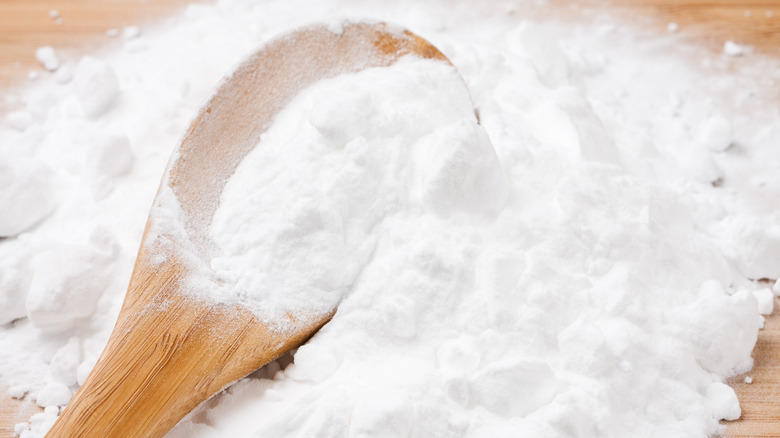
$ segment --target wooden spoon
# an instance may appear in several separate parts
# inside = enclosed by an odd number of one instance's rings
[[[192,272],[177,237],[153,231],[158,220],[152,209],[123,306],[108,344],[90,375],[46,437],[161,437],[196,406],[236,380],[248,374],[304,342],[331,318],[336,309],[321,315],[290,315],[283,325],[291,328],[280,331],[259,321],[250,311],[236,304],[220,304],[186,294],[185,281]],[[339,29],[322,25],[305,28],[270,42],[255,53],[223,81],[210,101],[200,110],[170,162],[154,204],[160,203],[161,193],[174,194],[187,218],[183,226],[200,259],[208,263],[208,228],[226,181],[273,121],[275,115],[301,90],[323,79],[371,67],[388,66],[408,54],[449,62],[435,47],[411,32],[384,24],[344,23]]]

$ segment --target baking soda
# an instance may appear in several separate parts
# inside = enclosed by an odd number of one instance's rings
[[[461,210],[479,215],[495,213],[507,196],[503,172],[483,128],[479,128],[465,85],[454,68],[440,61],[416,60],[409,57],[388,68],[375,68],[326,80],[301,93],[280,113],[253,152],[244,159],[226,185],[209,231],[217,255],[209,261],[215,277],[214,291],[204,291],[223,301],[237,300],[253,310],[268,325],[278,324],[288,312],[297,315],[321,315],[329,313],[351,289],[368,264],[383,263],[376,258],[376,246],[388,221],[403,215],[410,224],[417,223],[429,209],[447,217]]]
[[[42,46],[37,49],[35,53],[36,58],[42,65],[45,69],[50,71],[54,71],[58,69],[60,64],[57,56],[54,50],[51,46]]]
[[[556,437],[707,436],[723,432],[718,420],[740,417],[738,400],[724,378],[751,369],[751,354],[764,313],[772,312],[773,292],[754,280],[780,278],[780,227],[777,214],[780,122],[768,72],[777,71],[776,63],[756,55],[732,57],[678,45],[673,34],[657,39],[600,15],[581,23],[533,16],[531,5],[506,2],[486,6],[447,2],[230,1],[192,6],[158,30],[143,28],[114,49],[77,59],[62,59],[55,75],[43,76],[17,95],[25,105],[6,117],[0,131],[0,297],[0,378],[14,394],[47,408],[14,430],[25,437],[42,436],[86,377],[107,340],[121,306],[147,216],[167,161],[193,117],[224,74],[261,43],[300,25],[350,15],[395,22],[425,37],[450,57],[466,86],[441,62],[407,59],[390,68],[369,70],[316,84],[291,102],[227,184],[208,232],[214,249],[208,268],[214,300],[240,302],[270,322],[280,309],[318,313],[338,304],[334,319],[294,353],[250,375],[203,404],[168,434],[173,437],[274,436]]]

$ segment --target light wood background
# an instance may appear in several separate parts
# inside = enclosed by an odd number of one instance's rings
[[[49,44],[65,54],[82,53],[116,40],[105,35],[107,29],[147,23],[157,18],[169,16],[181,10],[188,3],[194,3],[198,1],[176,0],[0,0],[0,87],[4,88],[25,80],[30,69],[42,70],[34,55],[36,48]],[[59,11],[60,24],[48,14],[53,10]]]
[[[106,30],[131,25],[140,25],[169,16],[181,10],[188,1],[184,0],[0,0],[0,98],[8,97],[10,88],[26,83],[29,70],[42,70],[34,56],[36,48],[43,45],[51,45],[66,57],[111,44],[114,40],[106,36]],[[575,3],[563,0],[550,0],[549,12],[575,15],[587,8],[605,8],[616,12],[628,21],[657,24],[660,32],[665,32],[665,23],[676,22],[683,37],[716,51],[722,50],[723,42],[728,39],[755,46],[756,52],[780,57],[780,0],[721,1],[717,0],[591,0]],[[759,438],[780,437],[780,311],[767,320],[766,328],[760,332],[754,355],[755,367],[748,375],[754,380],[751,384],[743,383],[744,375],[730,380],[741,401],[743,413],[741,420],[727,423],[727,438]],[[13,424],[25,420],[38,409],[29,402],[11,400],[5,396],[8,388],[0,381],[0,438],[13,437]],[[51,9],[59,11],[60,22],[48,16]],[[5,99],[0,99],[0,112],[10,104]],[[776,299],[776,309],[780,304],[780,300]]]

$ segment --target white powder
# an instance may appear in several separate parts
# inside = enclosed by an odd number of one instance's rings
[[[749,46],[741,45],[734,42],[734,41],[729,40],[724,43],[724,48],[723,50],[726,55],[733,56],[742,56],[746,54],[750,53],[751,49]]]
[[[764,315],[768,315],[772,313],[774,309],[774,294],[770,289],[766,288],[752,292],[757,301],[758,305],[758,310],[760,314]]]
[[[129,40],[140,37],[140,31],[138,27],[136,26],[126,26],[122,31],[122,35],[124,39]]]
[[[36,58],[43,66],[46,70],[53,71],[57,70],[59,68],[60,64],[59,60],[54,50],[51,46],[42,46],[37,49],[35,53]]]
[[[318,84],[291,103],[227,186],[209,232],[218,252],[211,264],[230,299],[239,298],[269,319],[280,306],[318,311],[341,301],[334,319],[290,358],[274,363],[235,384],[180,423],[169,436],[468,436],[608,437],[707,436],[723,430],[718,421],[739,416],[738,400],[723,378],[749,369],[762,312],[770,311],[770,293],[752,280],[780,277],[780,219],[777,213],[780,121],[771,89],[778,63],[756,56],[731,58],[677,45],[672,34],[657,39],[600,15],[585,23],[532,19],[532,3],[385,2],[340,0],[259,2],[232,0],[190,7],[160,30],[145,29],[124,48],[83,58],[70,76],[44,77],[19,92],[24,114],[0,124],[0,164],[11,182],[0,189],[0,318],[0,379],[14,394],[50,407],[16,429],[25,437],[41,436],[93,366],[110,333],[123,298],[149,209],[166,163],[195,113],[230,67],[269,38],[311,21],[335,23],[334,13],[393,21],[421,34],[443,50],[463,76],[481,124],[476,126],[465,89],[439,64],[416,60]],[[267,296],[247,285],[273,285]],[[314,301],[302,301],[309,287]]]
[[[400,216],[410,225],[422,220],[427,209],[449,216],[461,210],[473,214],[493,213],[506,197],[502,172],[486,134],[477,124],[465,84],[453,68],[442,62],[406,59],[389,68],[376,68],[323,81],[300,95],[279,115],[258,146],[247,156],[226,185],[209,233],[218,250],[211,262],[223,299],[239,299],[268,323],[282,320],[285,313],[323,315],[334,309],[343,295],[352,289],[357,278],[369,263],[380,263],[375,255],[377,241],[382,240],[387,223]]]
[[[111,67],[102,61],[86,55],[79,63],[76,69],[73,81],[77,98],[82,110],[87,117],[96,117],[102,114],[109,109],[114,102],[118,93],[119,86],[117,78]]]
[[[9,157],[0,157],[0,184],[3,188],[0,192],[0,204],[11,207],[0,213],[0,237],[14,236],[28,229],[50,214],[54,207],[54,202],[51,184],[49,180],[49,169],[39,161],[23,157],[13,159]]]

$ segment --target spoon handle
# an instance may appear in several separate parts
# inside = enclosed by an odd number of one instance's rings
[[[47,437],[161,437],[191,410],[230,383],[250,373],[274,359],[290,348],[299,345],[325,323],[330,315],[294,334],[271,331],[246,310],[193,299],[179,292],[179,281],[174,262],[152,270],[140,255],[118,322],[103,353],[91,374],[47,435]]]

